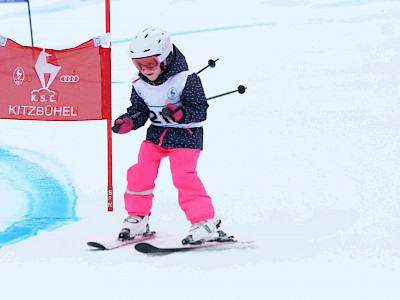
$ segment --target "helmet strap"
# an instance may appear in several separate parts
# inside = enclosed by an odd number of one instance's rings
[[[166,61],[165,60],[160,64],[160,68],[162,72],[163,71],[166,69]]]
[[[168,66],[169,66],[173,59],[173,52],[171,51],[169,55],[167,57],[162,63],[161,61],[160,67],[163,72]]]

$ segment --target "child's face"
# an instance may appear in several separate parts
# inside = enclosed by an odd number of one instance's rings
[[[160,65],[158,65],[155,69],[151,70],[147,70],[147,69],[142,70],[142,74],[146,76],[150,81],[155,81],[159,76],[162,72]]]

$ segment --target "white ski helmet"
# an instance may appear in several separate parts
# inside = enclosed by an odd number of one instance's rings
[[[172,51],[173,47],[171,40],[167,32],[161,29],[153,27],[154,28],[148,28],[135,34],[132,38],[130,43],[129,50],[129,54],[131,58],[140,58],[158,55],[158,59],[161,63],[165,60]]]

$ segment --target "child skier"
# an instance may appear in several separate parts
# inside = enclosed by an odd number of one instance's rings
[[[149,217],[154,196],[153,191],[161,159],[168,156],[174,185],[179,190],[179,204],[191,224],[189,234],[182,242],[189,243],[199,243],[216,240],[225,234],[219,230],[213,220],[215,212],[212,202],[196,172],[196,166],[198,158],[203,147],[203,131],[202,122],[206,120],[208,105],[200,79],[197,74],[190,72],[184,56],[172,42],[166,31],[158,28],[148,28],[135,34],[130,43],[129,53],[134,65],[139,71],[138,78],[134,80],[130,100],[132,105],[127,108],[127,112],[116,119],[112,130],[120,134],[124,134],[144,126],[148,118],[152,123],[147,130],[146,140],[142,142],[138,157],[138,162],[127,170],[127,188],[124,194],[125,208],[129,215],[123,222],[123,228],[120,233],[119,238],[123,240],[133,238],[139,235],[145,235],[149,233]]]

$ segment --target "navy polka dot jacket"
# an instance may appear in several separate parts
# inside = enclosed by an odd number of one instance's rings
[[[203,127],[189,128],[191,129],[181,128],[168,128],[165,133],[165,127],[150,125],[147,131],[146,139],[157,145],[166,147],[183,148],[203,149]],[[201,81],[198,75],[194,73],[188,76],[186,84],[182,92],[181,99],[183,104],[182,108],[184,116],[178,123],[187,124],[197,122],[201,122],[206,120],[208,105]],[[149,118],[150,110],[143,100],[136,92],[133,87],[130,100],[132,105],[127,108],[127,113],[123,116],[128,116],[132,118],[133,122],[133,131],[145,125]],[[153,85],[161,85],[171,77],[183,71],[188,71],[188,66],[185,57],[174,44],[174,55],[170,64],[164,72],[153,82],[148,80],[143,74],[139,73],[141,80]]]

